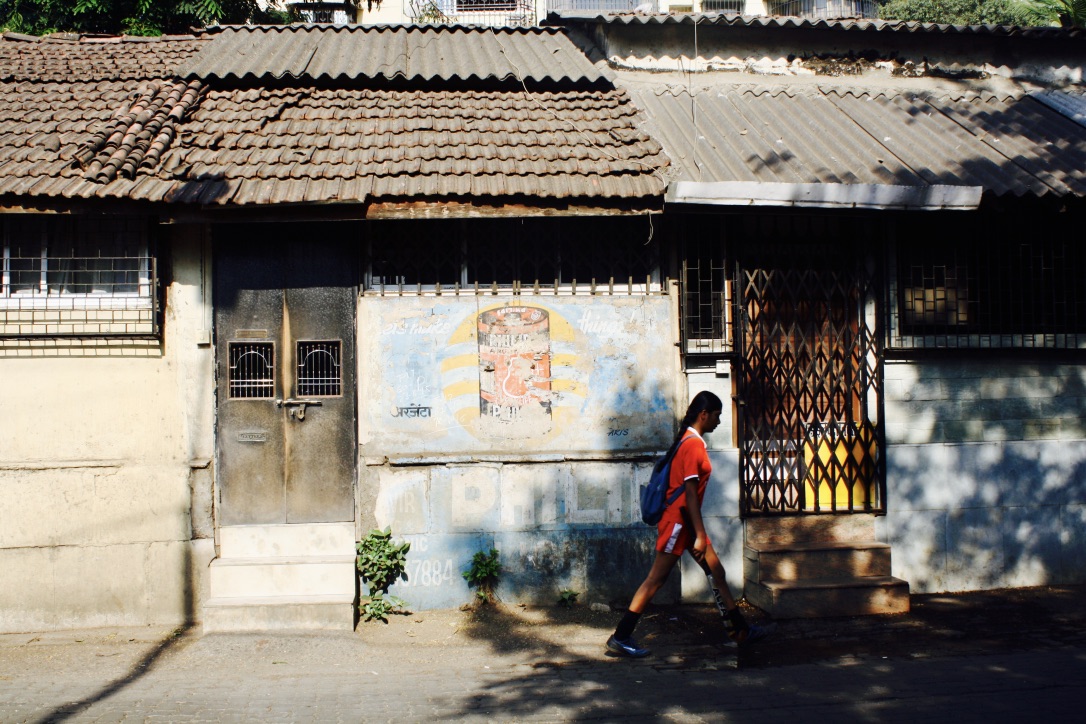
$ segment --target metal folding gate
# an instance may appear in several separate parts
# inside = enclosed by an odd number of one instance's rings
[[[882,426],[880,303],[875,265],[849,245],[786,245],[767,245],[735,266],[738,421],[743,515],[835,512],[878,512],[884,510],[885,480],[884,432]]]

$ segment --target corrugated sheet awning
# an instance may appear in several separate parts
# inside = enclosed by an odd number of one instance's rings
[[[647,130],[662,143],[673,163],[672,171],[678,181],[785,184],[881,185],[895,187],[978,187],[995,196],[1086,196],[1086,129],[1065,115],[1028,96],[1008,97],[973,94],[920,94],[825,87],[722,86],[693,92],[662,85],[630,85],[631,96],[652,120]]]
[[[802,17],[779,15],[741,15],[733,13],[663,13],[625,12],[605,13],[597,11],[564,11],[549,14],[546,22],[551,25],[562,25],[575,23],[625,25],[709,25],[748,28],[816,28],[840,31],[863,32],[992,36],[1012,36],[1039,39],[1086,37],[1086,30],[1079,28],[1008,26],[991,24],[975,25],[954,25],[901,20]]]
[[[429,25],[425,26],[285,26],[227,27],[215,33],[211,42],[179,72],[182,77],[204,79],[241,79],[258,80],[290,78],[312,80],[400,79],[429,81],[470,80],[594,83],[605,78],[560,28],[501,28]]]

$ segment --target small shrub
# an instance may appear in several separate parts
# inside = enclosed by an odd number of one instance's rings
[[[479,551],[474,554],[469,568],[461,574],[469,584],[476,588],[476,599],[483,604],[491,603],[497,600],[494,590],[497,584],[501,571],[499,560],[499,553],[497,549],[492,548],[488,551]]]
[[[369,594],[367,599],[360,602],[359,608],[360,616],[364,621],[377,620],[387,622],[388,615],[405,606],[406,602],[395,596],[388,595],[388,589],[398,579],[405,578],[406,556],[410,548],[410,542],[393,543],[390,527],[383,531],[374,529],[357,546],[356,566],[364,583],[368,584]]]
[[[577,603],[577,599],[579,596],[579,592],[571,589],[560,590],[558,605],[569,608],[573,607]]]

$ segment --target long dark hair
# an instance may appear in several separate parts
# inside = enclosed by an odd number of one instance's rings
[[[701,412],[723,411],[723,403],[717,395],[707,390],[703,390],[695,395],[688,408],[680,424],[680,428],[672,446],[672,451],[676,448],[686,431],[697,419]]]

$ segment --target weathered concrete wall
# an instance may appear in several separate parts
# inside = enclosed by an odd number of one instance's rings
[[[87,340],[0,341],[0,487],[0,607],[0,631],[22,631],[87,626],[182,622],[196,614],[202,572],[213,553],[212,539],[193,540],[193,535],[210,536],[210,461],[212,457],[212,363],[210,346],[200,346],[202,331],[210,328],[202,260],[202,241],[197,229],[175,228],[161,247],[171,254],[172,277],[167,282],[164,342]]]
[[[640,522],[638,492],[648,475],[652,456],[669,446],[683,383],[676,352],[672,297],[527,298],[494,302],[482,298],[363,298],[359,304],[360,434],[363,462],[359,490],[360,534],[374,524],[412,541],[407,580],[393,590],[417,609],[459,606],[473,596],[461,574],[476,551],[498,548],[504,570],[499,594],[505,601],[553,604],[563,588],[580,591],[581,601],[625,604],[651,563],[655,532]],[[677,598],[678,575],[660,600]]]
[[[542,297],[490,302],[485,298],[364,297],[359,303],[359,403],[361,452],[365,458],[386,457],[395,460],[440,458],[444,461],[466,457],[570,453],[614,454],[656,451],[669,444],[678,381],[671,297]]]
[[[886,366],[887,463],[888,516],[878,519],[879,537],[893,544],[893,574],[909,581],[913,591],[967,590],[1086,581],[1086,368],[1074,365],[968,359],[954,361],[896,362]]]

